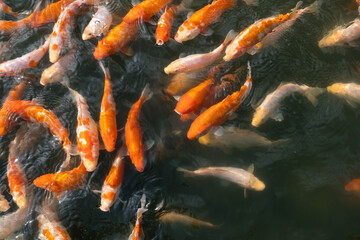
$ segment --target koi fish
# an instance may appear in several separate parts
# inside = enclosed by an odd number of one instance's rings
[[[109,69],[105,68],[101,62],[100,63],[101,68],[104,72],[105,76],[104,92],[101,104],[100,118],[99,120],[100,130],[100,134],[103,140],[105,147],[108,152],[111,152],[115,150],[115,145],[117,138],[117,134],[116,111],[116,104],[114,98],[113,98],[111,82]]]
[[[23,167],[19,162],[18,158],[17,157],[17,149],[16,151],[18,141],[18,137],[17,136],[10,145],[8,165],[7,166],[7,174],[10,191],[10,192],[13,197],[13,199],[20,209],[26,207],[27,203],[26,195],[27,193],[27,181],[25,173]]]
[[[90,172],[94,171],[97,165],[99,154],[99,143],[97,126],[95,122],[91,116],[90,112],[89,112],[87,103],[84,97],[75,90],[70,89],[71,93],[73,94],[73,98],[77,105],[78,112],[77,117],[77,121],[78,121],[76,130],[77,136],[77,145],[80,156],[83,163],[87,171]]]
[[[242,0],[248,5],[253,5],[257,6],[259,3],[259,1],[257,0]]]
[[[349,191],[358,192],[360,191],[360,179],[353,179],[346,185],[345,186],[345,190]]]
[[[51,36],[50,40],[49,57],[51,63],[55,63],[65,52],[69,42],[69,39],[73,24],[75,16],[79,15],[85,12],[88,8],[90,6],[86,0],[76,0],[70,4],[63,10],[54,26]]]
[[[270,32],[277,26],[282,23],[288,20],[299,7],[302,2],[298,2],[295,8],[291,12],[284,15],[280,13],[278,16],[261,19],[257,21],[242,31],[227,47],[225,51],[226,54],[223,59],[226,61],[230,61],[232,59],[237,58],[241,56],[251,49],[255,44],[259,42]]]
[[[29,201],[29,202],[26,207],[20,208],[18,208],[15,212],[9,213],[0,217],[0,239],[5,239],[11,234],[21,229],[24,225],[30,213],[32,205],[32,202],[33,196],[30,196]]]
[[[44,108],[32,101],[16,100],[12,101],[4,101],[3,108],[27,121],[40,123],[43,127],[48,127],[51,133],[56,136],[63,145],[63,147],[68,156],[67,159],[71,158],[70,157],[72,145],[68,137],[68,133],[67,129],[63,127],[61,123],[54,113]]]
[[[118,195],[123,179],[124,173],[124,165],[125,161],[123,156],[121,156],[120,150],[119,150],[116,156],[109,173],[108,174],[106,178],[102,187],[101,198],[101,204],[100,209],[103,211],[109,211],[110,208],[113,204],[117,195]]]
[[[150,21],[152,16],[159,12],[162,9],[166,6],[174,0],[146,0],[142,2],[133,7],[126,15],[122,20],[128,24],[132,24],[138,22],[138,23]]]
[[[1,0],[0,1],[0,10],[7,13],[14,15],[17,15],[18,13],[12,11],[12,8],[11,8],[7,5]]]
[[[210,132],[205,135],[200,137],[198,140],[200,144],[205,145],[211,147],[217,147],[225,151],[232,149],[245,149],[253,147],[260,147],[277,146],[289,140],[283,139],[275,141],[272,141],[252,131],[245,129],[241,129],[234,127],[220,127],[214,132]]]
[[[199,33],[205,34],[205,31],[209,25],[218,20],[224,11],[234,6],[236,0],[216,0],[197,11],[180,26],[175,36],[175,40],[180,43],[190,40],[196,37]]]
[[[56,82],[66,82],[66,76],[74,72],[77,65],[76,55],[76,50],[75,48],[71,50],[66,54],[66,55],[62,57],[55,63],[51,65],[51,66],[44,70],[41,76],[40,83],[43,85]]]
[[[21,72],[26,70],[30,68],[36,67],[40,61],[45,55],[49,48],[49,38],[48,38],[43,45],[39,48],[29,53],[15,59],[10,60],[4,62],[0,64],[0,75],[5,76],[14,76]]]
[[[195,73],[191,72],[193,73],[179,73],[174,75],[170,80],[170,82],[164,91],[168,94],[174,96],[178,94],[180,94],[189,90],[193,87],[195,87],[200,81],[206,77],[206,75],[201,73]]]
[[[109,11],[105,6],[99,6],[97,11],[93,16],[91,20],[84,30],[82,36],[82,40],[87,40],[105,33],[108,31],[112,23],[112,15]]]
[[[144,89],[138,101],[134,103],[129,112],[127,120],[125,127],[125,139],[126,145],[128,149],[129,155],[132,162],[136,166],[137,171],[142,172],[144,169],[144,147],[142,139],[142,132],[139,120],[141,108],[144,102],[148,101],[152,97],[152,93],[149,88],[148,83]]]
[[[185,173],[186,176],[211,176],[226,180],[232,182],[241,186],[245,188],[245,189],[249,189],[257,191],[261,191],[265,189],[265,184],[253,175],[253,171],[254,167],[252,163],[248,170],[240,169],[242,168],[226,167],[213,167],[201,168],[194,171],[190,171],[182,168],[178,168],[178,171],[186,172]]]
[[[360,85],[353,83],[336,83],[329,86],[327,87],[327,91],[340,97],[345,99],[351,106],[353,106],[357,103],[358,104],[360,104]]]
[[[217,60],[220,55],[227,44],[229,42],[233,39],[235,38],[235,34],[233,30],[231,30],[227,35],[224,41],[221,45],[211,52],[210,53],[202,54],[196,54],[187,56],[183,58],[180,58],[174,61],[167,66],[163,71],[167,74],[183,72],[187,72],[193,70],[203,68],[211,64]],[[221,0],[216,0],[219,1]]]
[[[161,215],[159,218],[160,221],[164,223],[172,225],[178,223],[185,225],[190,226],[197,228],[202,227],[207,227],[211,228],[215,227],[215,225],[209,222],[204,221],[185,215],[174,212],[165,212],[167,213]]]
[[[11,112],[10,112],[3,107],[2,107],[0,111],[0,136],[3,136],[7,134],[12,128],[16,123],[14,116],[12,116]],[[18,100],[22,97],[25,90],[27,86],[27,82],[20,82],[14,89],[10,91],[8,96],[5,100],[5,102],[9,101]]]
[[[239,106],[246,98],[249,94],[252,86],[252,80],[250,70],[249,72],[249,76],[245,83],[240,90],[235,92],[220,102],[214,105],[209,108],[195,119],[191,125],[189,130],[187,134],[188,139],[192,140],[196,138],[198,135],[207,133],[210,129],[218,126],[222,124],[230,118],[230,117],[236,110]]]
[[[40,209],[38,212],[39,212],[37,219],[39,223],[39,236],[38,234],[39,239],[50,240],[69,240],[71,239],[65,228],[62,226],[60,221],[57,216],[56,212],[54,208],[49,202],[49,200],[44,200]]]
[[[0,212],[4,212],[8,210],[9,208],[10,210],[10,206],[9,203],[1,193],[0,196]]]
[[[282,121],[283,117],[279,111],[275,111],[278,107],[282,100],[288,96],[294,93],[299,93],[305,96],[313,105],[317,104],[316,96],[324,92],[326,89],[319,88],[315,88],[304,85],[299,85],[291,83],[287,83],[289,84],[284,84],[280,85],[277,89],[268,95],[266,97],[262,103],[256,108],[251,124],[256,127],[260,126],[262,124],[270,117],[271,117],[278,121]]]
[[[33,181],[34,185],[38,187],[56,193],[58,197],[62,192],[74,190],[81,186],[87,176],[87,171],[82,161],[79,166],[69,171],[59,172],[50,174],[46,174],[41,176],[37,178]]]
[[[171,28],[172,26],[174,17],[180,12],[187,10],[182,4],[179,4],[179,5],[168,8],[163,13],[158,21],[156,30],[155,35],[156,42],[158,45],[162,45],[166,42],[167,42],[170,37]]]
[[[320,48],[334,46],[341,46],[345,44],[347,44],[355,46],[354,41],[359,38],[360,38],[360,19],[355,19],[349,26],[345,27],[340,26],[331,31],[325,36],[320,40],[318,44]]]
[[[143,240],[144,238],[144,236],[142,228],[142,219],[143,213],[147,211],[147,207],[146,209],[145,204],[146,198],[144,193],[141,199],[141,206],[137,211],[137,217],[134,229],[133,230],[128,239],[129,240]]]
[[[132,56],[133,52],[131,48],[129,48],[128,44],[137,37],[139,25],[136,23],[129,24],[125,22],[123,22],[111,29],[105,37],[99,41],[97,46],[94,52],[94,56],[96,60],[99,60],[107,57],[119,51],[123,53],[128,56]]]

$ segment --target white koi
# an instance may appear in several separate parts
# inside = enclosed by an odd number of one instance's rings
[[[84,30],[82,37],[83,40],[87,40],[105,33],[108,31],[112,23],[112,15],[109,11],[105,6],[99,6],[99,7],[97,11],[93,16],[91,20]]]

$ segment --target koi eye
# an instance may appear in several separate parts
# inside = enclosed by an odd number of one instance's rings
[[[175,73],[178,72],[178,69],[175,69],[174,71]]]

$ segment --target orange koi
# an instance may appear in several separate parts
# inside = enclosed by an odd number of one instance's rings
[[[132,24],[136,22],[146,22],[151,20],[151,17],[160,11],[166,6],[174,0],[145,0],[132,8],[123,19],[123,21],[129,24]]]
[[[69,159],[70,155],[71,149],[72,144],[68,137],[68,133],[67,129],[63,127],[61,123],[54,113],[46,109],[32,101],[16,100],[12,101],[4,101],[3,108],[27,121],[40,123],[43,127],[48,127],[51,133],[56,136],[63,145],[64,149],[68,156]]]
[[[135,226],[131,234],[128,239],[129,240],[143,240],[144,238],[144,236],[142,228],[142,219],[143,213],[147,211],[145,204],[146,199],[145,194],[144,194],[141,199],[141,206],[137,211],[137,217],[136,221]]]
[[[62,226],[60,221],[56,215],[55,209],[47,203],[43,204],[40,213],[37,218],[37,219],[39,223],[39,239],[54,240],[69,240],[71,239],[65,228]]]
[[[16,123],[14,118],[9,111],[7,111],[3,106],[0,111],[0,136],[3,136],[7,134],[12,128]],[[21,83],[17,85],[14,89],[10,91],[8,96],[5,100],[5,102],[9,101],[18,100],[22,97],[25,90],[27,86],[27,82],[21,82]]]
[[[124,172],[124,157],[120,155],[120,150],[119,150],[113,163],[109,173],[106,178],[102,187],[101,198],[101,204],[100,209],[103,211],[109,211],[110,208],[113,204],[115,199],[118,194],[123,180]]]
[[[138,171],[142,172],[144,169],[144,158],[143,160],[144,147],[142,139],[142,132],[141,127],[139,121],[140,113],[143,103],[150,99],[152,95],[148,85],[146,85],[139,99],[130,109],[125,127],[125,140],[132,163],[133,163]]]
[[[180,43],[190,40],[196,37],[200,33],[204,34],[205,29],[211,24],[216,21],[222,15],[224,11],[234,6],[235,0],[216,0],[197,11],[180,26],[175,36],[175,40]]]
[[[29,53],[15,59],[10,60],[4,62],[0,64],[0,75],[5,76],[14,76],[21,72],[26,70],[30,68],[36,67],[40,61],[45,55],[49,48],[49,38],[48,38],[43,45],[39,48]]]
[[[15,15],[17,15],[17,13],[12,11],[12,8],[11,8],[7,5],[1,0],[0,1],[0,10],[7,13]]]
[[[109,69],[106,69],[100,61],[100,65],[105,75],[105,79],[104,92],[101,105],[101,109],[99,122],[100,128],[100,134],[103,140],[105,147],[108,152],[111,152],[115,150],[115,145],[117,138],[117,134],[116,111],[116,105],[115,101],[113,97],[110,76]]]
[[[79,166],[69,171],[60,172],[51,174],[46,174],[36,178],[33,182],[37,187],[42,188],[55,193],[59,196],[62,192],[67,191],[74,190],[81,186],[83,182],[86,178],[88,173],[82,161]]]
[[[50,41],[49,56],[50,62],[54,63],[64,54],[66,50],[65,50],[68,45],[69,39],[73,24],[75,16],[79,15],[83,13],[88,9],[89,5],[86,0],[76,0],[70,4],[63,10],[54,26],[53,31],[51,35]]]
[[[288,20],[293,14],[300,6],[302,2],[299,2],[293,10],[285,15],[281,14],[277,16],[264,19],[260,19],[242,31],[227,47],[225,51],[226,54],[223,59],[226,61],[230,61],[230,60],[241,56],[250,50],[253,46],[259,42],[270,32],[276,27],[280,24]]]
[[[17,155],[16,147],[17,147],[18,138],[16,137],[14,141],[11,143],[9,153],[9,158],[7,168],[7,174],[10,191],[11,195],[12,195],[14,200],[20,209],[21,208],[26,207],[27,204],[26,193],[27,182],[25,173],[22,166],[21,165],[18,160]]]
[[[130,24],[123,22],[116,26],[111,30],[108,33],[103,39],[99,41],[94,53],[95,59],[99,60],[107,57],[119,51],[123,53],[128,56],[132,56],[133,52],[131,48],[128,47],[128,44],[137,37],[139,25],[136,23]]]
[[[179,13],[179,12],[187,10],[186,9],[182,4],[179,4],[179,5],[168,8],[163,13],[158,21],[156,30],[155,35],[156,43],[159,45],[163,45],[170,37],[171,28],[172,26],[174,17]]]
[[[356,192],[360,192],[360,179],[353,179],[345,186],[345,190],[350,191]]]
[[[90,172],[94,171],[97,165],[99,154],[99,143],[97,126],[95,122],[91,116],[90,112],[89,112],[87,103],[84,97],[74,90],[70,89],[74,97],[74,99],[77,105],[78,110],[77,121],[78,121],[76,130],[77,136],[77,145],[80,156],[83,163],[87,171]]]
[[[234,113],[241,103],[245,100],[248,95],[250,91],[252,86],[252,80],[250,74],[245,83],[240,90],[235,92],[220,102],[216,104],[209,108],[195,119],[190,128],[187,134],[188,139],[192,140],[201,134],[207,133],[211,128],[216,127],[222,124],[229,119],[232,114]]]

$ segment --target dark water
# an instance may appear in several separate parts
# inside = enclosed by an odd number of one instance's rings
[[[360,196],[344,191],[344,186],[353,178],[360,177],[360,110],[352,107],[343,100],[326,93],[319,97],[319,103],[315,108],[303,96],[297,95],[286,98],[281,106],[285,121],[279,122],[269,120],[258,129],[250,125],[254,110],[250,106],[258,102],[282,82],[295,82],[320,87],[325,87],[335,82],[358,82],[359,76],[356,70],[360,63],[360,48],[347,46],[319,49],[317,43],[327,32],[337,26],[349,22],[359,15],[353,1],[323,0],[319,14],[307,14],[297,20],[291,29],[274,45],[253,56],[245,55],[227,64],[230,74],[235,66],[245,66],[248,60],[252,64],[253,88],[249,97],[236,112],[236,117],[224,124],[252,130],[272,140],[291,139],[280,147],[259,148],[225,153],[219,149],[202,146],[196,141],[190,141],[185,138],[189,124],[181,122],[174,110],[176,102],[162,93],[170,78],[162,70],[182,53],[188,54],[208,52],[220,44],[229,30],[233,29],[239,32],[258,19],[287,12],[297,4],[295,0],[260,0],[259,6],[248,6],[239,0],[236,7],[224,13],[220,20],[211,26],[215,33],[210,36],[200,36],[181,45],[172,40],[163,46],[156,46],[154,37],[155,27],[149,24],[142,25],[139,38],[131,44],[135,54],[131,58],[119,53],[105,60],[111,71],[113,91],[117,107],[117,120],[119,128],[124,127],[129,109],[138,98],[145,84],[149,83],[154,95],[152,99],[144,104],[140,119],[145,138],[155,140],[155,146],[147,152],[147,164],[144,173],[137,173],[128,158],[126,165],[124,182],[118,200],[108,213],[99,210],[100,196],[92,190],[100,190],[116,153],[101,151],[98,167],[88,178],[85,185],[78,190],[69,192],[61,199],[57,212],[61,221],[73,239],[127,239],[132,230],[142,194],[146,195],[149,211],[143,215],[145,239],[253,239],[360,239]],[[90,14],[79,17],[73,35],[78,46],[76,71],[70,78],[70,86],[85,97],[94,120],[98,121],[104,81],[103,73],[92,55],[98,39],[83,42],[80,35],[90,19]],[[46,130],[30,124],[26,138],[34,142],[20,154],[20,161],[24,164],[29,182],[46,173],[55,172],[65,155],[57,139]],[[255,175],[267,185],[263,192],[249,191],[245,199],[243,189],[233,184],[225,183],[214,178],[186,178],[176,170],[177,166],[192,169],[210,166],[229,166],[247,168],[252,162],[255,166]],[[76,108],[67,89],[59,83],[50,84],[44,87],[35,82],[26,91],[24,99],[36,99],[54,112],[69,131],[71,140],[75,141]],[[1,60],[13,59],[38,47],[51,32],[52,24],[36,29],[25,29],[9,38],[5,37],[7,47],[2,49]],[[216,224],[215,228],[199,228],[183,225],[169,225],[159,222],[158,218],[164,211],[174,211]],[[35,187],[35,205],[28,221],[20,233],[27,239],[37,239],[36,206],[47,193]],[[9,143],[15,136],[17,128],[0,140],[2,151],[0,161],[1,185],[7,186],[6,169]],[[37,2],[19,0],[13,1],[6,1],[17,10],[31,10]],[[16,85],[16,78],[2,78],[0,85],[3,100],[11,88]],[[37,67],[26,72],[39,77],[50,64],[47,55]],[[119,0],[114,8],[126,12],[131,6],[129,2]],[[208,1],[193,0],[190,6],[197,10],[205,5]],[[187,18],[185,14],[174,22],[174,31]],[[117,147],[121,146],[123,132],[119,131]],[[154,210],[163,200],[164,204],[161,211]],[[303,6],[307,6],[313,2],[304,0]],[[3,19],[12,19],[7,15],[3,15]],[[7,189],[5,196],[11,199]],[[183,134],[173,134],[180,130]],[[11,211],[16,209],[14,202]]]

